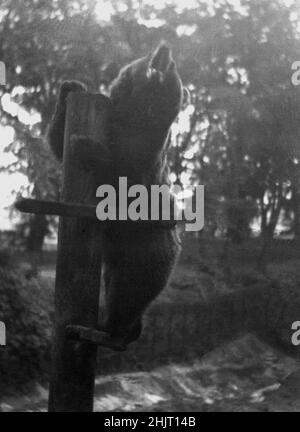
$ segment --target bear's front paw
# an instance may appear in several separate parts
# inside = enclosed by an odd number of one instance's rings
[[[64,81],[60,89],[59,96],[59,102],[64,108],[66,105],[66,99],[69,93],[72,92],[86,92],[87,90],[86,86],[80,82],[78,81]]]
[[[160,45],[153,53],[145,57],[134,62],[123,69],[120,74],[118,79],[113,83],[111,91],[111,97],[113,104],[116,108],[128,120],[128,116],[132,119],[134,123],[150,127],[160,127],[164,129],[168,129],[178,114],[182,103],[183,95],[183,86],[170,50],[166,45]]]

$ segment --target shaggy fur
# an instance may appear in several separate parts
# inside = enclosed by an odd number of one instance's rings
[[[110,150],[114,166],[112,170],[119,177],[126,176],[131,184],[141,184],[146,186],[168,184],[168,170],[166,159],[169,142],[170,127],[178,114],[182,101],[182,84],[170,51],[166,46],[160,46],[155,52],[130,64],[121,70],[116,80],[112,83],[110,96],[113,108]],[[163,289],[167,283],[180,251],[180,246],[175,228],[172,229],[132,226],[117,223],[103,232],[103,258],[106,301],[106,319],[101,328],[110,333],[112,338],[127,344],[139,338],[142,328],[142,315],[149,305]],[[63,137],[65,117],[65,98],[69,91],[85,91],[84,86],[77,82],[68,82],[63,85],[49,134],[50,144],[57,157],[61,159],[63,152]],[[112,184],[118,179],[114,178]]]

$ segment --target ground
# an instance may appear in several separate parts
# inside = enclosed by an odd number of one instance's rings
[[[118,357],[99,357],[99,372],[105,372],[97,377],[95,393],[95,410],[111,412],[124,411],[174,412],[185,411],[203,412],[210,411],[300,411],[300,356],[291,357],[265,339],[247,330],[247,326],[240,323],[243,318],[249,323],[249,317],[244,317],[244,304],[231,314],[231,293],[237,293],[236,299],[244,296],[242,288],[251,294],[246,299],[246,307],[252,301],[251,289],[254,280],[261,280],[254,266],[256,251],[252,244],[241,252],[236,248],[230,262],[234,271],[233,283],[224,282],[215,246],[211,255],[201,242],[188,242],[169,287],[150,310],[144,336],[129,353]],[[266,270],[267,276],[277,281],[282,290],[281,294],[294,308],[288,308],[282,323],[284,332],[290,339],[290,321],[300,320],[299,293],[300,271],[299,246],[291,243],[274,243]],[[14,395],[0,399],[0,411],[46,411],[48,392],[44,385],[35,383],[35,390],[19,396]],[[53,256],[50,263],[47,258],[41,268],[41,278],[53,285],[55,275]],[[282,312],[281,304],[267,297],[269,315],[266,320],[273,320],[278,311]],[[254,313],[254,319],[260,311],[245,307],[248,314]],[[222,331],[228,327],[229,336]],[[214,326],[215,316],[219,321]],[[241,335],[239,324],[244,330]],[[220,299],[226,299],[223,305]],[[198,349],[187,352],[194,347]]]
[[[104,377],[98,377],[96,381],[95,398],[95,411],[108,412],[137,412],[141,411],[156,412],[223,412],[227,411],[244,412],[253,412],[300,411],[300,378],[298,372],[300,363],[278,352],[261,342],[251,335],[246,335],[236,341],[225,344],[198,360],[184,364],[175,364],[157,368],[148,373],[141,372],[137,373],[116,374]],[[0,411],[5,412],[34,412],[47,410],[47,389],[39,385],[33,393],[18,399],[12,398],[0,402]],[[298,390],[295,394],[295,384]]]

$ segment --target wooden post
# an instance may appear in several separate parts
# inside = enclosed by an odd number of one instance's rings
[[[50,387],[49,406],[49,412],[91,412],[93,408],[93,400],[95,371],[97,355],[97,346],[93,344],[75,341],[67,337],[66,327],[71,325],[95,328],[97,324],[101,273],[101,224],[97,224],[95,215],[95,223],[89,218],[61,218],[59,228],[55,296],[55,323],[53,339],[52,362],[52,375]],[[93,173],[86,170],[74,152],[73,143],[70,138],[74,134],[87,136],[102,144],[107,144],[108,121],[110,112],[110,102],[105,96],[86,93],[71,93],[68,97],[64,149],[62,201],[71,203],[86,204],[94,204],[96,199],[96,190],[97,186]]]

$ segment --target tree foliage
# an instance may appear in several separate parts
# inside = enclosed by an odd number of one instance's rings
[[[250,233],[250,226],[254,219],[259,221],[262,234],[266,237],[272,237],[280,218],[299,236],[299,207],[300,197],[299,174],[299,116],[300,92],[291,82],[292,63],[300,59],[299,30],[297,26],[298,14],[296,2],[289,5],[280,0],[242,0],[239,8],[229,1],[218,0],[212,4],[202,0],[195,1],[194,7],[180,7],[177,1],[165,2],[162,8],[153,3],[116,0],[110,2],[112,12],[111,21],[101,21],[101,15],[95,13],[98,4],[96,0],[58,0],[51,2],[42,0],[28,1],[4,0],[0,7],[0,57],[8,66],[8,86],[2,90],[19,108],[19,116],[5,109],[2,96],[2,124],[14,126],[16,140],[8,147],[17,157],[16,162],[5,169],[20,171],[27,175],[31,186],[29,193],[36,198],[57,199],[59,194],[60,176],[59,168],[50,154],[44,138],[53,111],[59,85],[64,79],[76,79],[84,82],[93,91],[107,92],[109,84],[116,75],[121,66],[153,49],[160,41],[165,40],[172,49],[185,85],[189,89],[190,99],[186,102],[181,119],[175,131],[170,157],[171,167],[177,182],[188,179],[193,184],[203,183],[206,187],[206,227],[209,232],[227,234],[231,239],[239,241]],[[35,116],[37,122],[24,121],[24,111]]]

